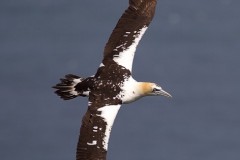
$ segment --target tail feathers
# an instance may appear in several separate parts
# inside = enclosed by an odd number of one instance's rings
[[[65,100],[69,100],[74,98],[80,95],[80,94],[76,89],[75,91],[75,87],[76,85],[84,80],[85,79],[78,76],[71,74],[67,74],[69,75],[65,75],[65,78],[61,78],[60,80],[61,82],[52,87],[56,89],[58,89],[54,92],[63,99]]]

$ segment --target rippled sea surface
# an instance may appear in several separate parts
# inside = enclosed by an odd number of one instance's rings
[[[240,1],[236,0],[181,0],[158,0],[155,18],[141,41],[134,60],[133,75],[138,81],[153,81],[159,83],[167,91],[173,95],[172,99],[160,97],[147,97],[122,107],[117,117],[113,128],[109,146],[108,159],[113,160],[230,160],[240,160],[240,83]],[[63,101],[53,94],[51,86],[57,83],[59,78],[68,73],[76,74],[84,77],[93,75],[101,62],[103,49],[108,37],[119,18],[128,5],[128,1],[112,1],[40,0],[1,0],[0,5],[0,154],[1,160],[11,160],[15,159],[28,160],[75,160],[75,153],[82,117],[87,108],[87,98],[78,98],[71,101]]]

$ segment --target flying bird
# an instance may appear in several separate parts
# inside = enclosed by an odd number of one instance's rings
[[[147,82],[137,82],[132,76],[132,65],[136,48],[138,44],[153,18],[155,12],[156,0],[129,0],[129,6],[122,15],[112,33],[105,47],[104,52],[103,59],[95,75],[87,78],[83,78],[72,74],[68,74],[63,78],[59,80],[62,81],[54,86],[56,94],[65,100],[69,100],[79,96],[88,97],[88,108],[83,118],[77,147],[76,160],[105,160],[107,155],[108,145],[111,129],[115,118],[122,104],[130,103],[144,96],[161,96],[172,97],[169,93],[163,90],[159,84]]]

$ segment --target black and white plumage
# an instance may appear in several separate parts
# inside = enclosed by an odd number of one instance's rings
[[[94,76],[86,78],[82,78],[71,74],[67,75],[56,85],[52,88],[58,89],[54,92],[65,100],[69,100],[78,96],[87,96],[89,99],[87,111],[83,118],[77,149],[77,153],[76,160],[105,160],[106,158],[110,133],[115,118],[122,104],[132,102],[144,96],[157,95],[171,97],[171,95],[163,90],[160,86],[154,83],[144,82],[137,82],[132,76],[132,64],[136,48],[138,44],[153,18],[155,12],[156,0],[129,0],[129,7],[122,15],[112,33],[105,47],[103,60]]]

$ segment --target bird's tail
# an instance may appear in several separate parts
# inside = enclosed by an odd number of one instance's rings
[[[54,86],[53,87],[54,89],[58,89],[54,92],[63,99],[65,100],[69,100],[74,98],[80,95],[81,96],[85,96],[87,95],[83,95],[77,91],[75,87],[76,87],[77,84],[82,82],[85,79],[78,76],[71,74],[67,74],[69,75],[65,75],[65,77],[60,79],[61,82],[57,84]]]

